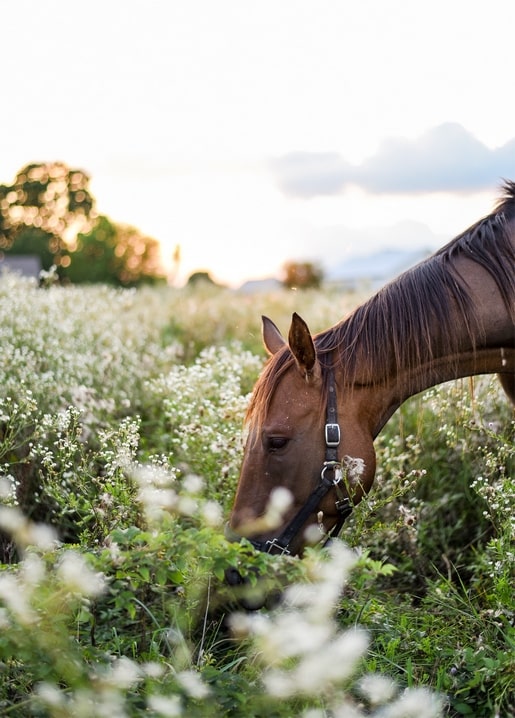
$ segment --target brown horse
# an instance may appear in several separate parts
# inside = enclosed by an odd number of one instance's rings
[[[401,404],[412,395],[449,380],[472,375],[497,373],[509,398],[515,403],[515,182],[505,182],[502,197],[494,211],[429,258],[398,277],[341,322],[313,337],[303,319],[294,313],[287,342],[271,320],[263,316],[263,339],[270,357],[254,388],[246,419],[249,430],[238,487],[227,533],[232,540],[246,535],[257,548],[271,552],[302,553],[314,526],[322,529],[325,535],[337,533],[352,507],[370,490],[375,473],[374,439]],[[271,527],[267,510],[279,486],[288,490],[291,502],[282,515],[280,526]]]

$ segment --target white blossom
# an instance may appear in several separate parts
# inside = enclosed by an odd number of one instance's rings
[[[381,705],[391,700],[397,691],[397,687],[395,683],[391,678],[378,674],[368,674],[359,681],[358,687],[361,693],[368,701],[372,706]]]
[[[210,693],[209,687],[202,681],[200,674],[194,671],[182,671],[177,674],[177,679],[190,696],[197,699],[205,699]]]
[[[164,718],[174,718],[183,715],[180,696],[176,695],[168,696],[154,694],[147,697],[147,704],[150,709]]]
[[[94,571],[89,567],[84,559],[79,553],[70,550],[63,555],[57,567],[57,575],[61,582],[70,592],[79,594],[85,596],[96,596],[103,592],[105,585],[105,580],[102,574]]]

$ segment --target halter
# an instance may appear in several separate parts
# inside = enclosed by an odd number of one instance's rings
[[[306,502],[278,537],[265,541],[249,540],[256,550],[272,554],[290,554],[290,544],[300,531],[308,518],[317,508],[322,500],[333,487],[336,491],[337,497],[335,505],[338,516],[337,522],[324,541],[324,545],[331,539],[338,535],[346,519],[352,511],[352,505],[350,499],[344,495],[341,486],[343,475],[342,465],[338,458],[338,447],[340,443],[341,432],[337,419],[337,407],[336,386],[332,367],[328,375],[328,394],[326,410],[326,420],[324,433],[325,441],[325,458],[321,471],[319,483],[310,495]]]

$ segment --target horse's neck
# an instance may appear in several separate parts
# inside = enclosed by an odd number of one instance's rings
[[[496,347],[494,348],[484,348],[451,357],[443,357],[426,365],[422,365],[406,374],[401,372],[394,380],[377,387],[368,387],[361,392],[360,402],[369,406],[368,414],[371,433],[375,437],[394,413],[409,397],[442,383],[460,378],[483,374],[499,374],[504,377],[515,374],[515,349],[511,347]]]
[[[514,323],[515,305],[510,309],[506,306],[492,277],[484,270],[468,260],[464,260],[461,269],[467,278],[467,284],[475,309],[475,318],[473,323],[456,311],[453,340],[457,349],[450,354],[438,340],[438,327],[436,327],[431,359],[416,366],[398,367],[388,379],[377,386],[369,389],[371,404],[376,409],[371,412],[371,427],[375,436],[399,406],[411,396],[444,382],[473,375],[498,373],[504,376],[515,373],[515,327]]]

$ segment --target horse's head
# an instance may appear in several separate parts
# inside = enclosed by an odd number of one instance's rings
[[[353,506],[371,486],[375,470],[375,456],[372,437],[366,415],[358,399],[359,391],[345,391],[338,383],[334,370],[327,362],[329,354],[318,356],[313,339],[304,320],[294,313],[287,343],[273,322],[263,316],[263,337],[270,359],[255,387],[247,418],[248,433],[235,501],[227,533],[232,538],[244,536],[264,551],[300,554],[308,543],[316,542],[340,527]]]

